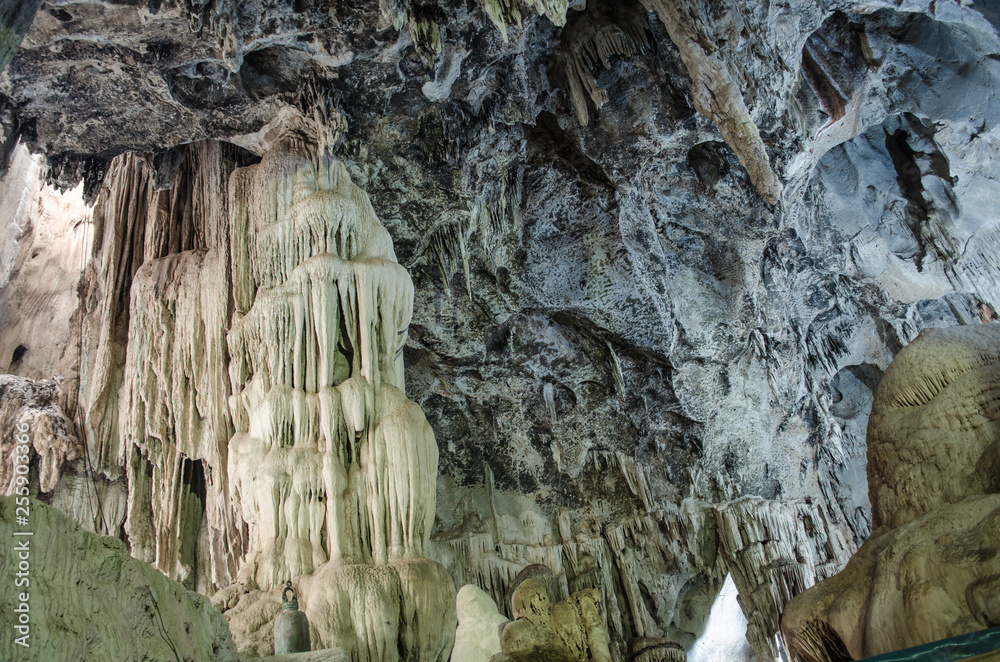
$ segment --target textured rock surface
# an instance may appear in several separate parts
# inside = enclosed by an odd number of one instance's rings
[[[458,592],[456,599],[456,608],[458,620],[454,647],[451,656],[453,661],[474,662],[488,662],[493,655],[501,652],[499,632],[501,626],[508,622],[507,618],[500,614],[494,601],[489,595],[476,586],[470,584],[462,587]]]
[[[514,590],[511,600],[514,620],[504,625],[500,633],[501,652],[491,658],[491,662],[527,662],[531,660],[549,660],[561,662],[610,662],[611,656],[600,610],[600,592],[596,589],[588,589],[574,593],[567,599],[554,604],[550,602],[548,586],[540,579],[530,576]]]
[[[72,425],[65,417],[58,403],[59,385],[53,381],[38,381],[6,375],[0,375],[0,430],[4,431],[0,445],[4,458],[12,458],[17,436],[16,431],[22,431],[28,436],[29,444],[28,461],[37,467],[37,485],[40,492],[52,492],[61,478],[63,466],[66,462],[78,459],[82,453],[82,446],[73,433]],[[0,484],[7,495],[14,493],[15,466],[12,460],[3,462],[0,468]]]
[[[863,430],[875,387],[893,356],[923,328],[992,321],[997,307],[997,146],[998,16],[987,3],[920,0],[654,3],[570,2],[238,2],[164,2],[46,2],[0,82],[4,152],[19,138],[44,154],[50,178],[71,185],[84,178],[84,196],[93,200],[93,251],[77,293],[82,326],[79,392],[67,386],[65,412],[87,444],[96,477],[71,460],[51,498],[87,526],[121,536],[170,575],[208,592],[230,585],[252,545],[229,484],[230,440],[240,424],[227,402],[234,356],[225,342],[217,365],[197,364],[193,338],[211,346],[249,306],[255,274],[233,269],[226,183],[232,170],[258,160],[298,110],[326,121],[332,146],[392,237],[396,259],[413,277],[415,302],[403,354],[406,393],[422,408],[440,443],[437,509],[428,551],[460,585],[474,582],[501,604],[511,581],[529,563],[554,569],[562,598],[585,587],[601,590],[612,656],[624,661],[644,636],[694,644],[730,565],[761,657],[773,654],[776,626],[787,597],[836,569],[871,532]],[[201,279],[218,285],[193,301],[173,294]],[[46,359],[29,378],[67,374]],[[4,244],[30,257],[27,237]],[[30,289],[26,271],[7,286]],[[56,307],[51,292],[32,311]],[[84,507],[88,488],[101,502]]]
[[[981,326],[924,331],[895,358],[877,389],[869,427],[869,473],[876,530],[841,572],[795,598],[784,617],[783,627],[794,651],[810,662],[856,659],[951,637],[1000,622],[995,601],[987,597],[994,588],[1000,567],[995,551],[1000,540],[1000,499],[998,495],[996,450],[1000,445],[1000,417],[996,395],[1000,380],[1000,326]]]
[[[210,660],[238,662],[239,658],[223,617],[203,596],[190,592],[149,565],[131,558],[121,540],[88,533],[55,509],[31,499],[28,526],[15,525],[15,497],[0,497],[0,532],[6,541],[28,541],[28,570],[20,569],[20,552],[12,553],[13,542],[8,542],[0,559],[0,573],[9,589],[2,597],[0,643],[9,659],[66,661],[88,659]],[[14,643],[19,591],[28,593],[29,645],[26,649]],[[18,571],[29,583],[15,590]],[[14,531],[32,531],[32,536],[15,537]]]

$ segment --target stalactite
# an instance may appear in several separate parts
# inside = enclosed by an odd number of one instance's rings
[[[408,14],[408,28],[411,39],[417,52],[427,60],[429,66],[433,66],[434,59],[441,53],[442,47],[441,31],[438,20],[442,17],[442,13],[436,5],[430,4],[418,4],[410,7]]]
[[[225,407],[228,389],[224,371],[226,349],[224,337],[228,314],[225,256],[213,250],[190,250],[143,263],[133,281],[128,353],[120,396],[119,428],[122,442],[118,463],[129,468],[129,475],[137,478],[146,468],[133,464],[141,459],[152,472],[151,495],[139,494],[140,488],[134,481],[130,488],[130,502],[142,503],[148,498],[159,507],[152,509],[152,520],[145,530],[145,507],[131,507],[126,529],[136,549],[148,549],[152,558],[144,558],[178,581],[191,583],[206,592],[232,580],[241,546],[234,529],[221,474],[226,463],[223,449],[231,432]],[[202,459],[208,467],[206,513],[209,535],[209,549],[199,550],[200,576],[180,558],[183,528],[201,523],[185,521],[185,503],[191,489],[180,476],[186,463]],[[218,558],[213,550],[227,550]]]
[[[249,550],[238,578],[264,591],[227,613],[237,631],[252,634],[261,628],[250,605],[270,604],[267,592],[298,576],[301,603],[320,643],[347,648],[355,659],[388,662],[414,655],[425,660],[446,660],[455,633],[454,588],[441,566],[424,558],[434,516],[438,451],[434,436],[419,407],[404,395],[402,351],[412,314],[413,286],[406,271],[396,262],[390,237],[376,217],[366,194],[351,182],[343,164],[301,140],[289,139],[270,152],[259,165],[237,171],[230,182],[232,254],[236,311],[229,333],[231,410],[236,430],[229,442],[228,470],[237,508],[250,528]]]
[[[232,581],[244,545],[228,494],[226,443],[232,432],[226,405],[228,396],[226,331],[230,317],[225,185],[230,170],[248,157],[235,147],[208,142],[185,147],[169,179],[171,187],[158,190],[148,159],[132,154],[117,159],[111,166],[95,211],[95,258],[91,277],[106,284],[100,307],[87,311],[84,338],[97,338],[97,343],[84,346],[83,420],[96,470],[116,480],[123,468],[128,481],[127,530],[136,556],[156,565],[167,574],[207,593]],[[182,537],[188,528],[199,531],[203,511],[206,537],[195,564],[181,558]],[[188,484],[195,461],[202,461],[204,485]],[[192,509],[192,494],[204,489],[202,508]],[[98,300],[96,290],[86,300]]]
[[[649,27],[645,16],[638,6],[604,3],[597,3],[577,18],[571,20],[561,34],[561,40],[550,66],[568,88],[567,92],[581,126],[586,126],[589,121],[587,98],[591,100],[598,111],[608,100],[607,92],[597,84],[596,76],[599,65],[607,69],[611,67],[611,58],[615,56],[631,57],[642,50],[647,43],[646,31]]]
[[[466,240],[466,235],[468,231],[466,216],[461,215],[449,220],[444,220],[429,232],[425,243],[419,252],[426,256],[438,267],[441,277],[446,296],[451,296],[451,289],[450,282],[461,263],[467,293],[471,299],[472,293],[471,278]]]
[[[486,14],[501,33],[505,43],[508,39],[507,30],[508,25],[522,26],[522,17],[520,6],[534,7],[539,14],[547,16],[555,26],[565,25],[568,6],[567,0],[479,0]]]
[[[642,0],[643,5],[651,11],[655,11],[665,26],[671,39],[676,45],[692,80],[692,98],[696,109],[715,123],[723,137],[736,154],[763,198],[773,205],[781,194],[781,182],[771,168],[764,144],[734,78],[710,41],[698,32],[695,19],[682,4],[668,0]]]
[[[780,617],[791,598],[817,582],[833,575],[845,564],[855,550],[853,542],[845,536],[843,530],[831,523],[821,505],[802,502],[783,503],[754,497],[744,497],[715,508],[716,522],[721,551],[739,593],[739,600],[748,621],[747,637],[759,659],[776,659],[779,655],[776,639],[780,632]],[[782,641],[782,647],[787,650],[787,641]]]

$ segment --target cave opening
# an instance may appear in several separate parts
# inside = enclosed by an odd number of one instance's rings
[[[18,345],[13,351],[9,367],[10,372],[15,372],[21,368],[24,359],[28,351],[27,347],[23,345]]]
[[[746,636],[748,622],[739,601],[739,594],[731,574],[728,574],[719,593],[712,604],[704,631],[689,650],[687,656],[688,662],[722,662],[732,660],[753,659],[753,653]]]

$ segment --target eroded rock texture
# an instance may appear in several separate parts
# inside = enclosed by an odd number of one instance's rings
[[[1000,519],[1000,498],[996,484],[1000,427],[996,391],[1000,383],[1000,331],[995,325],[925,331],[892,362],[877,390],[869,426],[869,480],[876,530],[841,572],[797,597],[789,606],[782,625],[793,648],[806,661],[857,659],[955,636],[1000,622],[991,591],[995,590],[1000,564],[996,557]]]
[[[530,576],[513,591],[511,602],[514,620],[503,625],[500,634],[501,652],[491,658],[491,662],[526,662],[530,660],[548,660],[590,662],[610,662],[611,658],[607,638],[600,611],[600,593],[595,589],[587,589],[575,593],[565,600],[553,604],[549,596],[550,591],[542,579]]]
[[[0,574],[9,588],[2,597],[0,644],[4,646],[6,660],[150,659],[155,660],[184,659],[235,662],[240,659],[223,617],[204,596],[188,591],[150,566],[131,557],[122,541],[85,531],[58,510],[30,499],[27,524],[15,523],[19,514],[14,497],[0,497],[0,532],[6,540],[26,545],[27,570],[20,566],[22,552],[0,555]],[[17,631],[21,593],[27,593],[28,630],[27,647],[16,644],[14,638],[25,634]],[[31,531],[31,536],[15,536],[15,531]]]
[[[584,588],[599,590],[612,659],[623,660],[660,640],[693,644],[727,573],[738,587],[758,658],[773,658],[785,644],[776,626],[790,596],[836,571],[871,533],[864,432],[875,388],[894,355],[924,328],[992,322],[997,308],[997,149],[998,17],[988,3],[931,1],[635,2],[537,0],[188,3],[160,0],[146,3],[46,2],[0,81],[4,160],[19,140],[44,156],[48,181],[82,186],[91,221],[83,223],[84,277],[38,295],[29,311],[71,306],[60,352],[44,352],[6,333],[30,308],[1,309],[0,367],[33,380],[66,375],[59,404],[86,452],[67,466],[49,498],[90,527],[125,537],[134,553],[191,586],[246,614],[233,626],[236,639],[263,652],[283,572],[332,567],[334,538],[313,538],[324,527],[359,529],[361,557],[416,552],[438,561],[458,586],[473,582],[500,604],[523,567],[540,563],[554,569],[560,600]],[[384,223],[397,264],[413,278],[412,317],[384,380],[360,365],[367,385],[338,379],[364,355],[332,347],[350,334],[304,322],[323,301],[340,305],[346,275],[312,253],[348,251],[307,215],[286,218],[277,204],[254,233],[236,203],[262,207],[250,194],[229,198],[230,173],[260,160],[305,115]],[[390,385],[419,404],[439,443],[436,507],[429,539],[368,527],[368,511],[330,519],[318,499],[345,485],[335,465],[308,468],[302,484],[289,478],[306,452],[330,459],[347,432],[319,414],[339,412],[366,436],[379,428]],[[57,242],[38,243],[20,222],[4,236],[0,265],[54,260]],[[0,293],[36,291],[28,271],[14,271]],[[254,187],[296,200],[291,181],[280,195],[277,169]],[[366,485],[346,458],[346,496]],[[241,475],[247,473],[282,486],[269,496]],[[403,586],[387,573],[378,584],[389,594]]]

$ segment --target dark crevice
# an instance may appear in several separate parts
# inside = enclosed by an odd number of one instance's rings
[[[48,13],[61,22],[69,22],[73,20],[73,16],[69,12],[64,9],[60,8],[49,8]]]
[[[947,227],[949,215],[956,212],[954,199],[936,199],[933,193],[925,189],[924,177],[935,177],[943,181],[946,190],[950,191],[955,182],[950,173],[950,165],[946,156],[937,146],[933,138],[935,130],[909,114],[904,114],[896,129],[886,128],[885,147],[892,161],[900,191],[907,202],[904,218],[918,247],[914,258],[918,271],[922,271],[924,258],[929,254],[942,258],[946,266],[955,260],[958,249]],[[915,144],[927,151],[914,149]]]
[[[182,492],[182,511],[180,525],[181,537],[179,554],[181,562],[189,567],[190,571],[184,582],[185,587],[191,590],[195,590],[198,573],[198,536],[204,522],[207,498],[207,485],[203,461],[197,460],[183,459],[181,472],[184,488]]]
[[[18,345],[13,351],[9,368],[10,372],[14,372],[20,368],[23,362],[23,360],[28,350],[24,345]]]
[[[922,271],[924,260],[927,254],[927,248],[922,236],[922,227],[928,220],[928,205],[923,196],[924,189],[921,179],[921,172],[916,160],[916,153],[908,143],[909,135],[904,129],[899,129],[887,135],[885,144],[897,175],[897,182],[904,197],[907,201],[906,221],[918,245],[915,261],[918,271]]]
[[[855,92],[862,87],[869,66],[864,47],[862,26],[850,22],[846,14],[836,11],[824,24],[807,39],[802,51],[802,73],[818,100],[823,112],[829,117],[827,124],[831,124],[845,116],[847,106]]]

